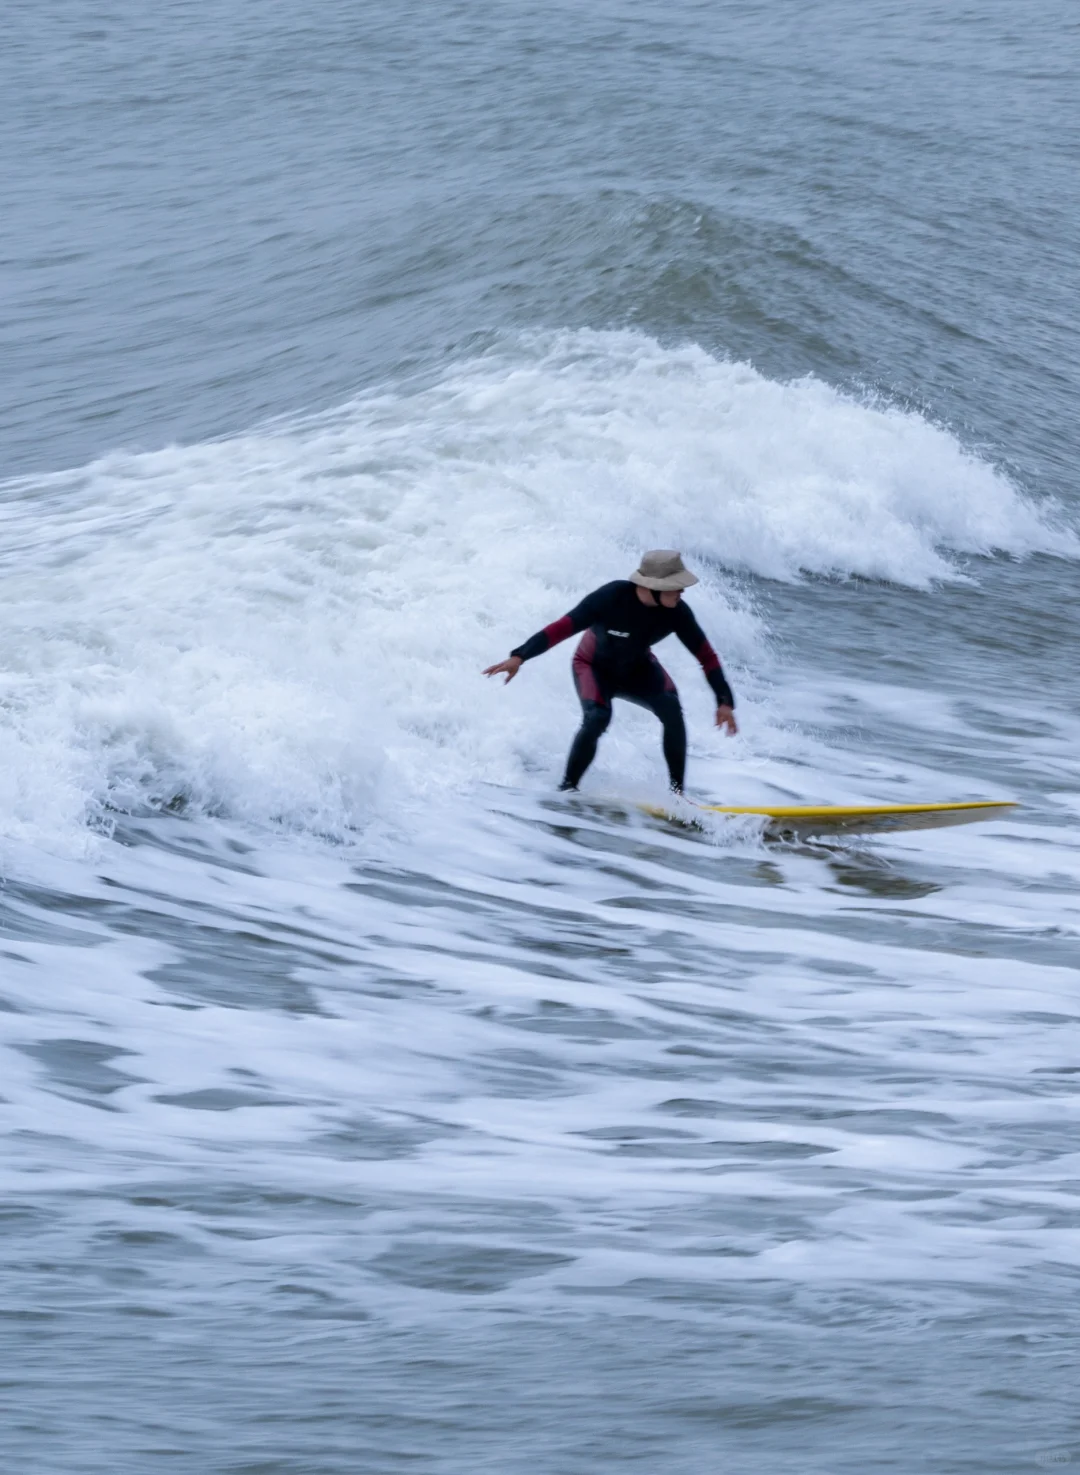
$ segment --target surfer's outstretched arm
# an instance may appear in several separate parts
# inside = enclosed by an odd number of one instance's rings
[[[734,714],[735,698],[724,674],[719,657],[705,635],[688,605],[683,601],[678,606],[678,622],[675,628],[676,636],[698,661],[716,699],[717,704],[716,725],[726,729],[731,736],[737,734],[737,726]]]
[[[546,626],[512,651],[509,658],[486,669],[483,674],[488,676],[505,673],[507,683],[514,678],[523,662],[543,653],[562,641],[603,619],[613,592],[620,587],[617,581],[592,592],[568,613]]]

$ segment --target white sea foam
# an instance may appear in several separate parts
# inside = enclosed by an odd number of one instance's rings
[[[1017,894],[995,880],[999,917],[984,922],[981,899],[957,889],[904,905],[839,893],[823,857],[779,856],[767,887],[707,863],[707,846],[667,832],[604,858],[590,847],[586,815],[573,839],[553,840],[524,809],[516,821],[481,812],[466,848],[459,827],[432,834],[420,874],[407,874],[408,848],[390,852],[386,868],[356,871],[338,857],[278,850],[251,857],[260,873],[226,871],[157,849],[109,849],[105,879],[85,874],[71,897],[70,934],[22,939],[4,978],[5,1112],[14,1131],[0,1181],[7,1196],[71,1193],[68,1234],[169,1232],[201,1248],[189,1278],[202,1292],[246,1263],[333,1282],[333,1295],[372,1301],[375,1258],[396,1246],[420,1255],[429,1236],[565,1251],[548,1280],[584,1292],[668,1280],[933,1281],[988,1283],[1051,1259],[1075,1267],[1077,1248],[1052,1220],[1070,1170],[1069,1042],[1059,1025],[1074,1009],[1076,970],[1031,955],[1030,917],[1006,915]],[[299,1240],[274,1212],[245,1234],[263,1194],[280,1202],[363,1203],[372,1216],[319,1214]],[[982,948],[1001,946],[1013,926],[1028,935],[999,957],[934,946],[940,929],[978,920]],[[63,1050],[116,1051],[104,1082],[65,1080]],[[244,1190],[221,1210],[188,1207],[205,1191],[236,1183]],[[523,1281],[512,1298],[559,1304],[550,1283]],[[287,1010],[275,988],[286,981],[293,997],[309,993],[320,1009]],[[1029,1133],[1042,1132],[1062,1156],[1032,1160]],[[1022,844],[1010,864],[1027,873]]]
[[[640,335],[578,332],[520,342],[449,370],[437,383],[366,395],[333,414],[213,443],[143,455],[112,455],[80,471],[8,486],[3,511],[7,549],[0,725],[0,821],[7,836],[71,848],[108,819],[107,810],[174,801],[338,837],[392,806],[487,779],[511,785],[554,770],[564,744],[569,691],[563,662],[537,662],[507,693],[480,679],[479,670],[601,581],[625,575],[643,546],[680,546],[705,577],[692,602],[730,665],[763,664],[768,637],[739,592],[737,576],[859,575],[919,586],[957,574],[957,555],[1077,550],[1074,539],[1026,502],[1003,476],[919,416],[859,403],[812,379],[782,385],[695,348],[667,349]],[[631,782],[653,774],[656,754],[632,719],[607,741],[608,757]],[[680,677],[691,668],[678,651],[671,662]]]

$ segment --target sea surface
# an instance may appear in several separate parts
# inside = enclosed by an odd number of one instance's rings
[[[1074,0],[593,0],[593,4],[388,0],[8,0],[0,75],[0,1448],[18,1475],[869,1475],[1013,1475],[1080,1463],[1080,601],[1080,15]],[[648,713],[621,709],[579,797],[554,792],[577,713],[564,645],[501,686],[480,670],[653,546],[678,547],[702,579],[690,599],[736,687],[741,734],[714,730],[709,691],[686,651],[662,648],[689,716],[691,793],[728,804],[1015,799],[1010,817],[970,828],[825,843],[773,844],[751,821],[687,828],[641,811],[664,795],[658,728]]]

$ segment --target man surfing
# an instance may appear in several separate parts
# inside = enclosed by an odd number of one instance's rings
[[[620,697],[652,711],[663,724],[663,748],[672,791],[683,792],[686,755],[686,729],[676,686],[650,650],[653,645],[673,633],[698,660],[717,701],[715,724],[732,735],[738,731],[734,713],[734,698],[716,654],[681,595],[699,579],[685,568],[680,552],[654,549],[643,556],[639,568],[626,580],[612,581],[588,595],[569,613],[545,627],[511,652],[508,658],[484,670],[486,677],[504,673],[507,684],[526,662],[577,632],[586,631],[572,658],[573,675],[584,716],[570,750],[560,790],[576,790],[595,755],[599,738],[611,722],[613,697]]]

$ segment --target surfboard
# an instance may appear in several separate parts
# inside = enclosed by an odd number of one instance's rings
[[[1018,806],[1014,801],[986,801],[893,805],[798,806],[726,806],[699,804],[694,801],[684,801],[704,813],[734,817],[759,817],[765,820],[765,834],[774,838],[795,838],[834,834],[872,834],[919,830],[958,825],[1003,817]],[[643,805],[643,809],[653,816],[686,821],[682,809]]]

